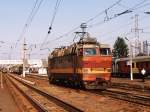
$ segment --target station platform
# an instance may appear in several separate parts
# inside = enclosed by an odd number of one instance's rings
[[[113,87],[114,85],[117,86],[117,85],[120,86],[126,86],[127,88],[127,86],[139,89],[145,89],[150,91],[150,78],[145,78],[145,82],[142,82],[142,79],[135,79],[131,80],[130,78],[113,78],[111,79],[112,85]]]
[[[5,81],[2,81],[1,77],[2,78],[0,73],[0,80],[1,78],[0,83],[0,112],[20,112],[20,111],[17,106],[12,96],[11,95],[11,94],[7,88],[6,84],[5,86]]]

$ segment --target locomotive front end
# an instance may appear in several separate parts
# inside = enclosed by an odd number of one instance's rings
[[[100,45],[94,44],[87,44],[83,46],[84,47],[80,49],[80,53],[83,52],[83,55],[81,61],[82,66],[82,70],[80,70],[80,72],[82,75],[82,80],[83,84],[86,89],[106,89],[110,83],[111,77],[111,72],[112,60],[112,56],[110,54],[110,48],[105,46],[105,47]]]

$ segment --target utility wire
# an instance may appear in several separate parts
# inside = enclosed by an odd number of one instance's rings
[[[57,0],[55,6],[54,11],[51,22],[49,28],[49,29],[43,42],[41,45],[40,49],[42,49],[43,45],[44,45],[48,38],[50,33],[51,33],[52,27],[57,13],[61,2],[63,1],[61,0]]]
[[[100,25],[106,22],[107,21],[111,21],[110,20],[122,15],[127,14],[133,12],[133,10],[138,10],[136,9],[141,8],[145,6],[146,5],[139,7],[137,6],[139,6],[146,2],[147,1],[149,0],[143,0],[143,1],[137,4],[130,8],[129,8],[126,10],[120,13],[116,14],[113,15],[115,16],[108,18],[107,12],[108,10],[116,5],[120,5],[120,2],[122,1],[118,1],[115,3],[110,7],[105,10],[105,12],[107,17],[106,21],[105,18],[104,21],[98,22],[92,25],[89,25],[89,28],[92,28],[93,26]],[[149,5],[148,3],[147,5]],[[103,10],[103,12],[104,12],[104,11]],[[101,13],[102,13],[102,12],[101,11]],[[95,17],[96,17],[96,16],[95,15]],[[92,19],[91,18],[91,20],[92,20]]]
[[[64,37],[65,36],[69,35],[71,33],[79,28],[81,26],[78,26],[73,29],[58,37],[50,41],[46,42],[46,44],[48,44],[54,41],[56,41]]]
[[[130,8],[129,8],[122,12],[117,14],[115,14],[107,20],[108,21],[109,21],[120,16],[126,14],[134,12],[132,11],[139,9],[137,8],[142,8],[137,6],[139,6],[146,2],[147,1],[149,0],[143,0],[143,1],[137,4]],[[88,26],[90,27],[88,28],[93,28],[95,26],[100,25],[105,23],[106,21],[100,21],[102,22],[98,22]]]
[[[88,23],[92,21],[101,15],[115,6],[119,4],[122,0],[119,0],[113,4],[106,9],[102,11],[96,15],[85,22],[86,23]]]
[[[27,19],[26,23],[30,23],[29,22],[31,19],[35,9],[39,0],[36,0],[36,1],[32,9],[32,10],[29,15]],[[25,24],[25,26],[26,26],[26,25]]]
[[[129,7],[123,4],[119,3],[118,4],[119,6],[125,9],[128,9]]]
[[[143,0],[142,2],[139,3],[139,4],[137,4],[134,7],[128,8],[128,10],[126,10],[118,14],[119,16],[126,13],[131,13],[129,12],[130,10],[129,9],[135,10],[141,8],[149,4],[144,4],[144,5],[141,4],[145,3],[147,0]],[[51,42],[56,40],[58,40],[64,37],[64,36],[66,36],[75,30],[78,29],[80,26],[78,26],[64,34],[58,37],[59,37],[47,42],[47,43],[44,44],[49,44]],[[92,18],[91,18],[88,21],[86,21],[87,23],[92,21],[97,18],[97,17],[106,12],[107,9],[104,10],[103,13],[101,12],[101,14],[99,13],[99,15],[98,14]],[[126,36],[131,34],[131,32],[129,32],[129,33],[125,34]],[[44,48],[44,49],[47,49],[47,48]],[[110,9],[109,7],[108,9]],[[115,16],[115,17],[117,17]],[[111,19],[113,19],[111,18]],[[119,1],[118,2],[119,2]],[[116,4],[117,5],[117,4]],[[141,5],[142,5],[142,6]],[[105,11],[105,12],[104,11]],[[104,21],[103,21],[104,22]]]
[[[40,7],[43,1],[44,0],[41,0],[39,3],[39,0],[36,0],[36,1],[31,11],[31,12],[28,17],[26,22],[20,35],[17,41],[16,42],[15,47],[17,47],[18,42],[22,39],[27,30],[32,22]]]
[[[86,21],[86,23],[88,23],[92,21],[104,13],[106,13],[106,11],[110,10],[112,8],[116,5],[120,5],[120,2],[123,0],[119,0],[106,9],[102,11],[93,17]],[[135,5],[131,8],[127,8],[129,9],[122,12],[115,15],[113,15],[115,16],[109,19],[112,19],[118,17],[118,16],[132,12],[130,9],[134,9],[135,10],[134,8],[138,9],[138,6],[146,2],[148,0],[143,0],[143,1]],[[81,26],[78,26],[68,32],[60,36],[59,37],[45,43],[45,44],[49,44],[50,42],[58,40],[64,37],[65,36],[66,36],[71,33],[75,30],[79,28]],[[97,23],[93,25],[88,26],[91,27],[97,24],[102,24],[105,22],[103,21],[98,23]],[[48,36],[49,35],[45,36],[48,37]],[[46,42],[46,39],[45,40]]]
[[[145,4],[139,7],[136,8],[139,9],[143,7],[149,6],[150,4],[150,3],[146,3],[148,4]]]
[[[110,35],[114,32],[116,31],[114,30],[110,31],[112,32],[108,32],[101,35],[101,37],[102,37],[108,34]],[[121,26],[117,28],[117,32],[119,28],[119,30],[123,29],[123,27],[130,24],[131,22],[130,23],[123,25],[121,25]],[[130,32],[122,34],[120,35],[123,36],[127,36],[131,34],[132,34],[131,30]],[[149,17],[143,16],[145,17],[140,18],[139,20],[143,21]],[[105,41],[109,41],[111,39],[105,39]],[[147,28],[149,27],[143,27],[143,29]],[[144,33],[146,32],[141,32]],[[111,36],[106,36],[109,37]]]
[[[140,7],[137,6],[139,6],[146,2],[148,0],[143,0],[143,1],[137,4],[130,8],[129,8],[126,10],[120,13],[116,14],[112,17],[107,20],[110,21],[110,20],[125,14],[133,12],[131,11],[133,10],[137,10],[139,8],[143,7],[144,5]],[[107,12],[108,10],[112,8],[116,5],[119,5],[121,1],[122,0],[120,0],[118,1],[112,5],[108,8],[104,10],[92,18],[91,18],[85,22],[88,23],[92,21],[98,17],[98,16],[102,15],[102,14]],[[90,26],[87,28],[91,28],[96,25],[100,25],[105,23],[107,21],[102,21],[97,23],[96,23],[92,25],[88,25]],[[62,37],[63,39],[63,35],[61,36],[60,37],[53,40],[52,41],[61,39]],[[47,44],[51,42],[49,40],[49,42]]]
[[[122,12],[114,15],[114,16],[108,19],[108,21],[115,18],[124,14],[131,13],[133,9],[134,10],[135,10],[139,8],[138,6],[139,6],[146,2],[148,0],[143,0],[143,1],[135,5],[131,8],[129,8],[129,9]],[[119,5],[122,0],[119,0],[112,5],[106,9],[96,15],[85,22],[86,23],[88,23],[92,21],[104,13],[108,13],[106,12],[115,6],[115,5]],[[81,26],[77,26],[77,27],[64,34],[60,36],[59,37],[47,42],[46,44],[49,44],[50,42],[58,40],[64,37],[65,36],[66,36],[71,33],[75,30],[79,28]],[[94,27],[92,26],[99,24],[101,24],[105,23],[105,21],[101,21],[103,22],[96,23],[93,25],[90,25],[90,27]]]
[[[50,31],[52,28],[56,15],[58,11],[58,9],[62,0],[57,0],[56,2],[55,9],[51,22],[49,29],[49,32],[47,33],[50,33]]]
[[[117,1],[107,8],[94,16],[86,21],[85,23],[88,23],[92,21],[101,15],[106,12],[106,9],[108,11],[109,10],[121,2],[123,0],[119,0]],[[64,34],[50,41],[46,42],[46,44],[48,44],[52,42],[53,41],[59,40],[59,39],[63,38],[63,37],[68,35],[79,28],[80,28],[80,24],[79,26],[77,26]]]
[[[29,16],[28,16],[22,31],[18,39],[17,40],[17,41],[15,45],[16,48],[17,46],[17,42],[19,42],[21,38],[22,38],[25,32],[27,27],[28,27],[28,24],[33,13],[36,6],[38,2],[38,0],[36,0],[31,12],[30,12]]]
[[[44,0],[41,0],[38,5],[31,17],[30,23],[29,23],[30,25],[33,20],[39,9],[43,1]]]
[[[149,0],[143,0],[143,1],[137,4],[128,10],[134,10],[138,9],[138,5],[139,6],[146,2],[147,1]]]

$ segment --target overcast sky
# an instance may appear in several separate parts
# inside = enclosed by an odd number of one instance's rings
[[[54,11],[55,3],[56,5],[56,0],[43,0],[43,1],[38,11],[33,20],[21,38],[19,42],[17,41],[19,38],[28,17],[36,1],[37,0],[1,0],[0,3],[0,59],[20,59],[22,52],[21,52],[23,41],[24,36],[27,42],[27,49],[32,44],[36,44],[36,47],[31,46],[32,50],[27,51],[31,54],[31,58],[47,58],[49,52],[48,49],[53,50],[53,48],[66,45],[70,45],[75,35],[73,32],[81,30],[79,28],[57,40],[56,39],[73,29],[80,25],[81,23],[89,21],[89,19],[94,19],[87,23],[87,30],[92,36],[97,38],[101,43],[106,43],[112,46],[118,36],[127,37],[133,41],[134,39],[134,33],[130,31],[135,25],[135,14],[139,14],[139,28],[144,30],[145,33],[140,33],[140,41],[146,40],[150,41],[150,21],[149,23],[150,18],[150,14],[144,14],[144,12],[150,12],[150,0],[120,0],[119,4],[118,4],[111,8],[107,10],[105,10],[118,1],[119,0],[62,0],[55,18],[53,25],[52,30],[42,48],[46,50],[40,50],[40,45],[44,40],[48,31],[49,26],[51,22]],[[124,14],[116,17],[117,14],[120,14],[125,11],[130,10],[134,12]],[[101,15],[94,18],[93,17],[104,11]],[[109,20],[104,22],[104,19]],[[18,46],[15,46],[16,41]],[[50,43],[46,44],[47,41]],[[107,16],[106,14],[107,11]]]

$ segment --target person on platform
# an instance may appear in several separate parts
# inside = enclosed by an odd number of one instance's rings
[[[145,82],[145,76],[146,70],[144,68],[141,70],[142,78],[142,82]]]

